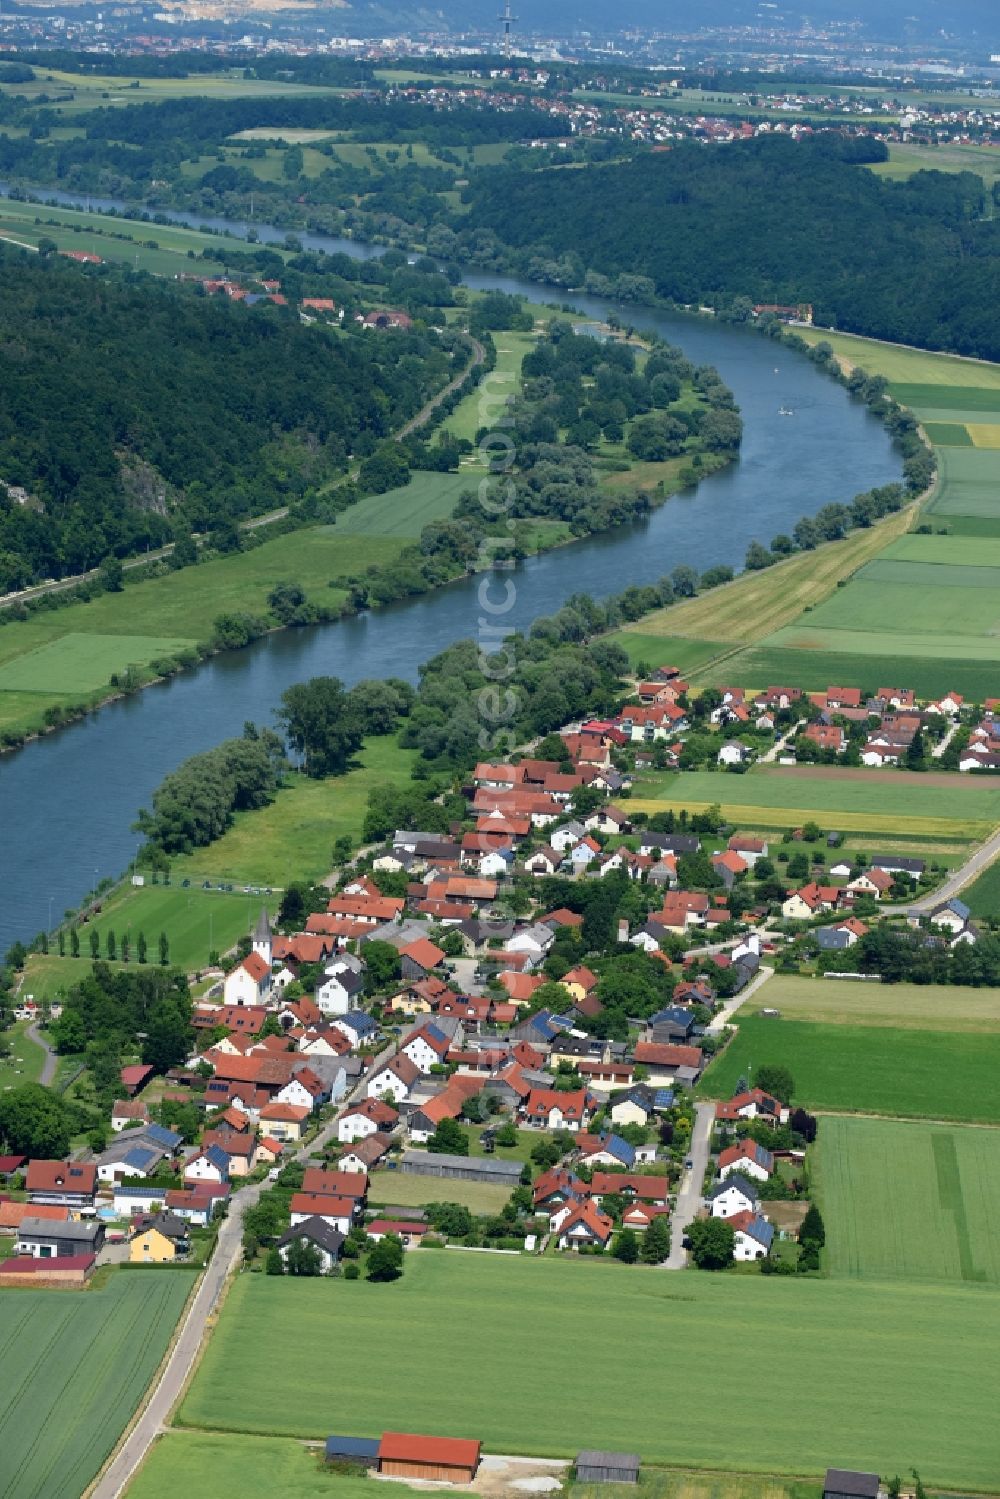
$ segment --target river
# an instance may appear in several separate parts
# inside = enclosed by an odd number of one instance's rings
[[[266,723],[288,684],[324,672],[348,682],[390,675],[416,680],[419,665],[456,639],[478,633],[478,579],[465,579],[425,597],[329,625],[280,633],[104,708],[99,713],[0,758],[0,831],[4,876],[0,918],[0,953],[15,939],[29,937],[78,903],[99,877],[119,874],[134,857],[138,843],[130,825],[165,774],[183,759],[239,732],[247,718]],[[513,574],[517,599],[505,621],[524,628],[538,615],[552,613],[574,592],[603,597],[658,578],[683,562],[702,570],[713,564],[741,565],[750,539],[764,542],[829,501],[847,501],[860,490],[899,479],[901,465],[881,424],[811,363],[744,328],[574,295],[571,303],[588,317],[600,319],[615,311],[641,330],[657,330],[696,362],[714,364],[742,407],[744,438],[740,460],[690,493],[672,497],[643,522],[525,561]],[[465,284],[478,289],[496,286],[543,302],[562,296],[552,288],[469,271]],[[378,250],[346,240],[302,233],[297,236],[305,246],[367,258]],[[168,217],[193,226],[234,227],[198,215],[172,213]],[[255,224],[260,241],[283,241],[286,231]],[[71,194],[45,194],[75,207],[86,201]],[[119,206],[91,197],[93,207]]]

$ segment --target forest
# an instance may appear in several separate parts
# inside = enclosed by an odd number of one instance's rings
[[[992,359],[1000,358],[1000,223],[984,219],[983,180],[971,173],[920,172],[904,181],[885,180],[864,169],[864,163],[885,159],[881,142],[821,131],[811,138],[762,137],[713,149],[691,142],[620,164],[530,174],[505,166],[472,180],[464,195],[469,212],[454,221],[463,253],[492,264],[506,263],[523,273],[582,286],[589,275],[608,278],[637,273],[648,278],[652,291],[675,302],[727,309],[737,304],[748,317],[752,302],[813,303],[816,322],[871,336]]]
[[[0,490],[0,591],[80,571],[115,553],[120,556],[197,531],[208,531],[305,496],[345,467],[350,453],[370,451],[448,379],[450,358],[435,336],[418,330],[382,338],[301,325],[293,309],[231,305],[225,298],[102,267],[83,271],[54,255],[31,256],[0,246],[0,476],[24,496]]]

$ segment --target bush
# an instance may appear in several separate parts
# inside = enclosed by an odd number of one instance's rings
[[[356,1261],[350,1261],[343,1266],[343,1278],[346,1280],[358,1280],[360,1277],[360,1268]]]

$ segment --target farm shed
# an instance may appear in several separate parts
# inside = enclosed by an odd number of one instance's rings
[[[824,1484],[823,1499],[878,1499],[880,1491],[880,1481],[878,1475],[870,1473],[850,1470],[841,1470],[832,1468],[827,1470]]]
[[[584,1450],[578,1453],[575,1465],[577,1483],[627,1483],[634,1484],[638,1482],[640,1463],[640,1456],[632,1453],[597,1450]]]
[[[389,1476],[455,1483],[471,1483],[479,1466],[481,1447],[479,1440],[446,1438],[389,1432],[382,1435],[378,1450],[378,1472]]]
[[[518,1160],[503,1160],[495,1157],[485,1158],[455,1156],[421,1150],[403,1152],[401,1168],[404,1173],[438,1177],[460,1181],[482,1182],[513,1187],[518,1185],[525,1162]]]
[[[374,1465],[378,1457],[379,1440],[344,1436],[332,1435],[327,1438],[325,1445],[325,1459],[327,1463],[350,1464],[366,1468]]]

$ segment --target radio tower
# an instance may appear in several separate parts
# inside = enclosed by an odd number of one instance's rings
[[[511,55],[511,23],[519,19],[511,14],[510,0],[504,0],[504,10],[497,18],[503,22],[504,29],[503,36],[503,53],[505,60],[509,62]]]

